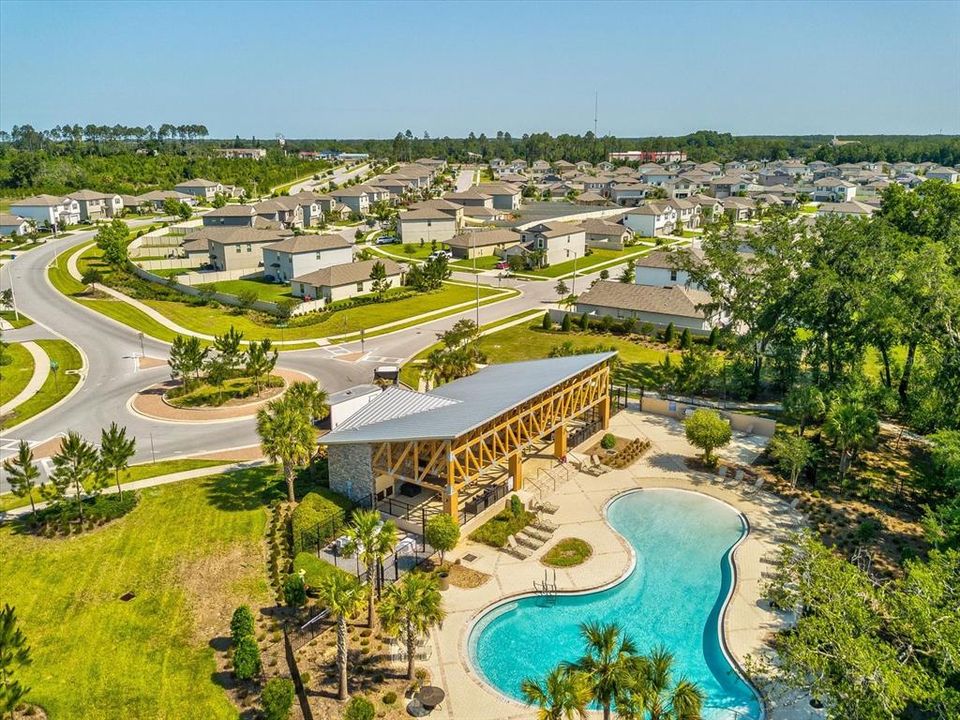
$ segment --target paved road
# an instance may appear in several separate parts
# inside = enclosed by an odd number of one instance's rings
[[[347,171],[342,168],[336,169],[332,177],[319,180],[310,179],[292,186],[287,194],[295,194],[304,190],[322,192],[324,188],[331,179],[339,185],[345,181],[365,172],[369,169],[369,164],[363,164]]]
[[[455,191],[458,192],[462,192],[468,189],[472,186],[475,175],[475,170],[461,169],[456,178]]]

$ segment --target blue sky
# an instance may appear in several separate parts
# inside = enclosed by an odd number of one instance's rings
[[[399,130],[455,136],[484,132],[582,132],[593,128],[594,92],[599,92],[599,131],[623,136],[676,135],[704,128],[743,134],[960,133],[960,2],[576,3],[447,2],[443,3],[159,2],[0,2],[0,7],[0,128],[29,123],[40,129],[69,122],[128,125],[202,123],[217,137],[391,137]]]

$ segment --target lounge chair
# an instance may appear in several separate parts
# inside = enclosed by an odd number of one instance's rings
[[[758,478],[754,484],[754,485],[747,487],[743,489],[743,494],[747,496],[756,494],[761,488],[766,481],[762,478]]]
[[[723,486],[730,489],[736,488],[743,480],[746,475],[742,469],[737,469],[732,481],[731,481]]]
[[[715,484],[718,483],[722,485],[726,478],[728,473],[728,466],[721,466],[718,471],[715,475],[711,477],[711,484]]]
[[[507,538],[507,544],[500,550],[506,553],[521,560],[527,559],[530,555],[529,552],[519,546],[514,536],[510,534]]]
[[[539,514],[532,524],[533,527],[546,533],[552,533],[559,529],[557,525],[544,518]]]

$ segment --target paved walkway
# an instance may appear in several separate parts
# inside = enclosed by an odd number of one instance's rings
[[[448,556],[470,568],[492,575],[491,580],[475,589],[450,588],[444,594],[447,619],[431,638],[433,653],[428,663],[434,682],[447,690],[447,701],[435,714],[447,719],[469,717],[473,720],[525,719],[531,717],[531,709],[500,694],[482,682],[468,660],[467,642],[471,626],[492,604],[510,596],[530,593],[534,580],[542,580],[544,568],[537,560],[561,537],[589,538],[595,554],[581,566],[556,571],[558,587],[563,591],[594,589],[617,581],[632,568],[632,550],[604,519],[604,506],[613,497],[629,489],[663,487],[692,490],[723,500],[748,516],[751,531],[734,553],[738,581],[723,618],[723,634],[733,658],[743,667],[748,656],[769,655],[769,634],[789,624],[790,617],[771,611],[761,599],[761,570],[769,567],[784,534],[802,520],[776,499],[763,493],[750,497],[711,483],[707,475],[680,469],[674,461],[678,453],[689,457],[695,453],[673,426],[680,423],[648,414],[621,412],[613,418],[611,431],[622,437],[646,436],[654,443],[650,451],[629,469],[610,471],[599,478],[576,472],[548,498],[560,508],[550,519],[559,526],[551,541],[525,561],[468,540]],[[791,696],[780,689],[767,689],[768,720],[806,720],[820,717],[803,698]],[[754,458],[764,442],[747,439],[728,448],[727,460]],[[599,435],[582,444],[584,448],[595,442]]]
[[[33,374],[26,386],[12,399],[0,407],[0,415],[5,415],[32,397],[41,389],[49,374],[50,368],[50,362],[48,356],[40,346],[33,342],[28,341],[21,344],[31,355],[34,363]]]
[[[265,458],[241,462],[237,462],[174,473],[122,484],[121,489],[125,491],[130,490],[136,490],[213,475],[221,474],[233,471],[265,465],[269,463]],[[0,522],[31,513],[31,508],[28,503],[26,506],[12,509],[6,512],[0,512]],[[117,493],[116,484],[103,489],[104,494]],[[37,510],[47,507],[47,502],[36,503]]]

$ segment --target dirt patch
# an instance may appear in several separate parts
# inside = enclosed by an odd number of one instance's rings
[[[206,459],[232,461],[242,462],[245,461],[258,460],[263,457],[263,452],[259,444],[239,448],[226,450],[204,454],[191,456],[192,459]]]
[[[490,575],[468,567],[458,564],[450,565],[449,571],[449,581],[451,585],[464,589],[471,589],[479,587],[486,583],[490,579]]]
[[[139,358],[138,359],[138,367],[140,370],[144,370],[167,365],[168,364],[167,360],[148,356],[144,356]]]

